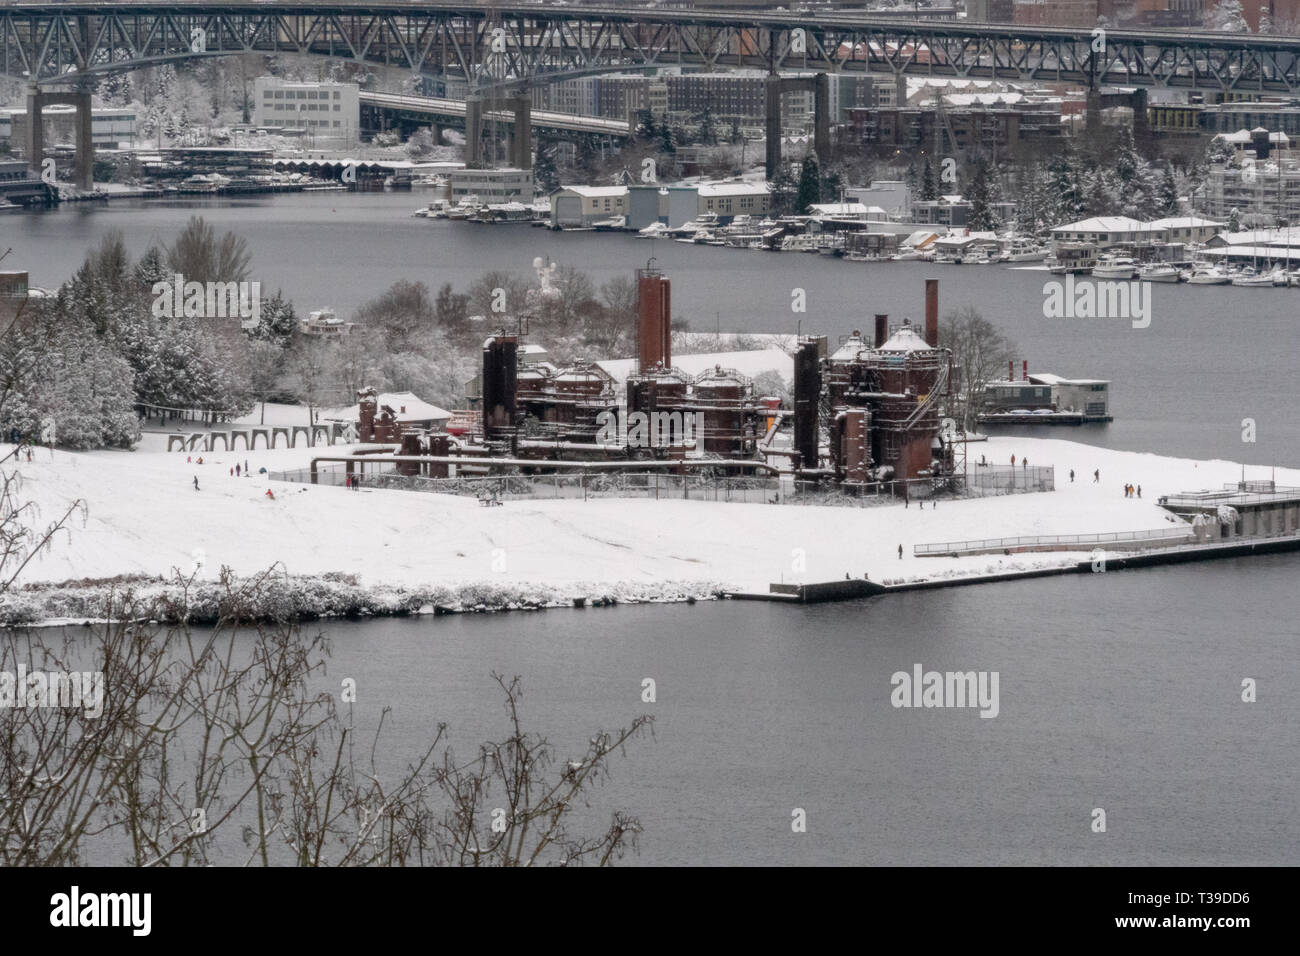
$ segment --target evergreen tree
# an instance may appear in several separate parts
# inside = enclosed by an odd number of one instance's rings
[[[259,324],[249,331],[249,337],[255,340],[267,342],[282,348],[288,345],[298,328],[298,319],[292,302],[283,296],[282,291],[278,290],[273,295],[263,298],[260,304]]]
[[[1177,182],[1172,165],[1166,162],[1160,188],[1159,211],[1164,216],[1175,216],[1179,210]]]
[[[935,182],[933,169],[929,157],[927,157],[922,173],[920,192],[920,199],[923,201],[932,201],[938,199],[938,193]]]
[[[716,143],[716,133],[713,115],[711,107],[707,104],[693,117],[698,125],[699,142],[705,145],[712,145]]]
[[[638,139],[644,141],[653,141],[658,134],[653,113],[649,108],[637,110],[637,125],[635,134]]]
[[[798,186],[789,161],[782,161],[769,182],[770,204],[772,211],[775,215],[788,215],[795,211],[795,202],[798,191]]]
[[[665,119],[665,121],[659,130],[660,142],[660,147],[662,152],[671,154],[676,152],[674,131]]]
[[[989,231],[995,229],[997,220],[990,203],[990,194],[986,162],[981,160],[976,162],[966,199],[972,204],[968,226],[972,231]]]
[[[795,210],[798,215],[806,215],[811,205],[821,201],[821,182],[819,169],[816,159],[810,155],[802,162],[795,202]]]
[[[546,138],[539,139],[534,168],[534,179],[540,193],[546,195],[558,188],[560,183],[558,170],[554,160],[552,142]]]

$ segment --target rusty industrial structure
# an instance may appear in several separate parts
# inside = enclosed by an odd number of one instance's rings
[[[857,329],[827,358],[825,337],[806,337],[799,340],[795,363],[794,449],[799,453],[799,472],[806,477],[826,477],[852,488],[885,481],[910,483],[927,478],[934,487],[952,479],[956,472],[955,449],[941,431],[939,411],[950,402],[954,376],[950,351],[938,347],[938,280],[925,280],[925,323],[921,331],[907,319],[891,332],[887,314],[874,316],[874,335],[869,343]],[[822,431],[828,432],[828,452],[825,466],[820,452]]]
[[[855,330],[831,353],[826,336],[800,336],[794,357],[793,410],[781,410],[780,400],[756,396],[752,380],[719,364],[693,376],[672,364],[671,282],[651,262],[637,273],[637,357],[627,381],[618,383],[597,364],[521,363],[525,320],[515,332],[497,331],[483,343],[481,431],[466,436],[404,432],[390,408],[379,409],[373,388],[361,391],[361,441],[400,444],[398,474],[438,478],[461,472],[457,460],[491,469],[507,461],[529,472],[600,462],[608,469],[658,459],[661,463],[725,464],[728,474],[772,472],[768,457],[785,457],[795,479],[845,491],[920,494],[958,484],[960,441],[942,427],[940,413],[950,403],[955,376],[950,352],[938,346],[938,280],[925,280],[923,325],[891,324],[888,315],[875,314],[870,338]],[[786,420],[793,423],[790,449],[775,447],[777,434]],[[647,435],[629,422],[654,423]]]

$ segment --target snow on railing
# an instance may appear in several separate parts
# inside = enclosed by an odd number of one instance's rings
[[[1145,531],[1071,535],[1039,536],[1027,536],[922,544],[915,545],[913,551],[915,556],[939,556],[966,553],[978,553],[990,551],[1048,547],[1054,545],[1094,545],[1187,539],[1191,537],[1189,528],[1176,528]]]

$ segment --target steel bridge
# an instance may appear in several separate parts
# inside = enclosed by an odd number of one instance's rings
[[[1178,30],[1093,30],[942,21],[841,12],[817,14],[740,10],[688,10],[508,3],[496,4],[335,0],[305,2],[191,0],[107,2],[91,5],[75,1],[64,3],[10,2],[0,6],[0,70],[40,86],[67,84],[97,73],[126,70],[174,60],[252,52],[316,54],[464,78],[473,86],[527,85],[573,75],[677,65],[710,69],[759,67],[769,72],[859,72],[1081,84],[1086,87],[1119,86],[1300,94],[1300,37],[1247,35]]]

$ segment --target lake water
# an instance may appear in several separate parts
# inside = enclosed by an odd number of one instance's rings
[[[802,607],[736,602],[329,624],[335,657],[320,687],[336,692],[344,676],[357,678],[359,723],[371,727],[378,707],[393,704],[389,757],[412,757],[439,721],[448,721],[458,751],[506,734],[503,701],[488,671],[524,677],[526,727],[547,733],[563,758],[576,757],[595,730],[623,727],[639,712],[656,716],[654,737],[633,742],[593,801],[604,822],[615,807],[637,814],[645,828],[639,862],[659,864],[1093,864],[1292,863],[1300,856],[1300,822],[1294,813],[1300,715],[1290,700],[1300,673],[1290,616],[1263,610],[1294,587],[1297,559],[1288,556],[899,594],[857,603]],[[892,673],[925,670],[998,671],[1000,713],[988,720],[974,710],[894,708],[890,701]],[[1260,681],[1258,703],[1239,701],[1244,677]],[[1107,811],[1107,833],[1090,832],[1093,808]],[[791,832],[792,809],[807,811],[807,833]],[[656,680],[657,703],[641,703],[641,681]]]
[[[488,676],[492,668],[524,677],[529,726],[576,750],[596,729],[620,726],[642,710],[656,714],[655,738],[634,743],[596,805],[636,812],[645,826],[642,863],[1296,863],[1300,846],[1294,796],[1300,716],[1289,700],[1300,676],[1291,612],[1299,558],[1288,556],[998,584],[803,608],[739,602],[328,624],[335,655],[329,679],[358,678],[362,722],[387,703],[394,708],[393,752],[411,757],[437,721],[449,721],[462,749],[503,731],[501,702]],[[638,268],[652,255],[672,279],[675,310],[701,329],[821,332],[833,337],[869,326],[872,313],[922,317],[922,278],[939,276],[941,311],[971,304],[1017,339],[1032,369],[1113,380],[1113,425],[1083,429],[1038,429],[1038,433],[1130,450],[1295,465],[1300,437],[1300,379],[1293,370],[1300,292],[1156,285],[1151,327],[1133,330],[1127,321],[1043,318],[1043,272],[996,267],[850,263],[810,255],[753,253],[592,233],[557,234],[524,226],[476,226],[410,218],[421,195],[324,193],[226,202],[122,202],[0,217],[0,248],[15,248],[5,267],[30,269],[34,285],[56,287],[109,227],[122,228],[133,251],[171,239],[194,211],[247,237],[259,279],[290,294],[301,311],[331,304],[344,314],[401,278],[463,287],[488,268],[527,270],[537,254],[584,269],[600,280]],[[1000,715],[983,720],[972,710],[894,709],[889,675],[916,665],[929,669],[1000,672]],[[1240,702],[1241,680],[1260,680],[1259,703]],[[791,289],[808,293],[807,314],[790,313]],[[644,677],[657,681],[658,703],[639,701]],[[1089,832],[1095,807],[1108,813],[1108,833]],[[808,813],[808,833],[791,833],[791,810]],[[1241,422],[1257,421],[1258,443],[1242,444]]]

